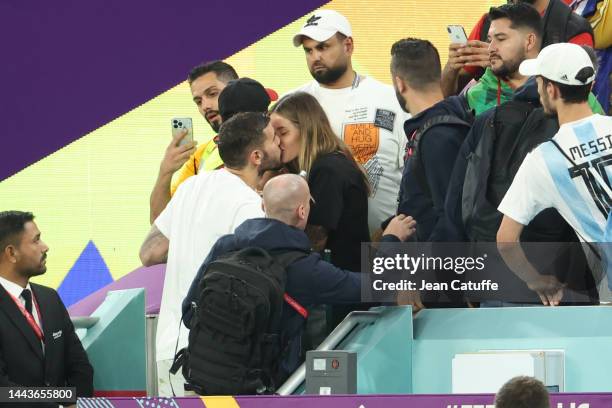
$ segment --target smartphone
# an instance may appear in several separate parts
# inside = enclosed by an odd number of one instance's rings
[[[467,43],[468,39],[464,29],[463,26],[459,25],[450,25],[446,27],[448,32],[449,38],[451,43],[456,43],[463,44]]]
[[[187,129],[188,133],[181,141],[178,146],[180,146],[193,141],[193,126],[191,118],[173,118],[171,122],[172,128],[172,136],[174,137],[184,129]]]

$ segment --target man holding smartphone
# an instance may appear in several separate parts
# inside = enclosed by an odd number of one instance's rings
[[[454,43],[449,44],[449,55],[447,63],[442,73],[442,87],[446,96],[457,94],[471,79],[480,77],[486,68],[490,67],[489,54],[489,30],[491,23],[488,14],[484,14],[472,30],[466,44]],[[542,47],[559,42],[568,42],[593,47],[594,42],[592,29],[585,19],[572,11],[567,5],[568,1],[556,0],[508,0],[509,4],[526,3],[534,7],[542,17],[543,32]]]
[[[176,133],[167,148],[161,163],[157,179],[150,197],[150,222],[152,223],[163,210],[171,199],[172,191],[175,191],[179,184],[190,176],[196,174],[198,169],[203,166],[202,159],[204,159],[206,169],[212,169],[219,168],[223,164],[219,157],[216,145],[212,140],[196,149],[197,142],[193,141],[181,144],[181,142],[188,132]],[[215,132],[219,130],[221,123],[221,118],[218,112],[218,96],[229,81],[238,78],[238,74],[232,66],[222,61],[212,61],[195,67],[189,72],[188,81],[194,102],[201,114]],[[176,171],[180,171],[174,186],[171,185],[173,176]]]
[[[160,166],[158,177],[150,197],[150,224],[154,221],[166,206],[180,184],[200,171],[209,171],[223,167],[223,162],[219,155],[216,137],[197,147],[196,141],[182,142],[187,134],[187,130],[174,135],[166,150],[165,154]],[[213,61],[195,67],[188,75],[188,79],[194,103],[198,106],[198,110],[214,131],[218,132],[223,120],[219,100],[219,96],[230,81],[237,80],[238,75],[232,66],[222,61]],[[262,97],[248,98],[246,103],[240,103],[240,98],[231,98],[226,101],[226,110],[235,112],[258,111],[265,111],[271,100],[277,100],[277,94],[272,90],[266,89],[268,100],[262,102]],[[178,174],[173,183],[172,178],[178,170]]]
[[[232,233],[245,220],[264,216],[260,197],[257,191],[264,172],[281,166],[279,142],[266,114],[261,112],[244,112],[235,114],[220,127],[218,151],[224,163],[224,168],[202,173],[185,181],[155,221],[141,248],[140,258],[144,266],[167,263],[156,335],[156,358],[158,370],[159,395],[170,396],[173,392],[182,396],[184,381],[181,374],[170,376],[169,372],[177,345],[179,350],[187,345],[186,331],[179,332],[181,317],[181,304],[199,268],[215,241],[224,235]],[[230,82],[219,99],[223,100],[226,90],[233,86]]]

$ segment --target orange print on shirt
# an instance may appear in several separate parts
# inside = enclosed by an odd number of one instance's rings
[[[380,136],[380,129],[372,123],[352,123],[344,125],[344,140],[345,142],[351,150],[356,161],[361,164],[367,163],[378,151]]]

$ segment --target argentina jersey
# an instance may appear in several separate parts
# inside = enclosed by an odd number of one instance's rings
[[[551,141],[543,143],[526,156],[511,186],[499,207],[499,211],[525,226],[541,211],[547,208],[555,208],[574,229],[582,241],[595,242],[610,242],[606,233],[612,198],[609,194],[610,179],[612,175],[612,118],[599,115],[594,115],[582,120],[564,124],[553,139],[557,145]]]

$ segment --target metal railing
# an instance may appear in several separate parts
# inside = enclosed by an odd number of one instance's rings
[[[345,339],[348,334],[358,325],[364,323],[370,324],[380,318],[381,312],[377,311],[352,311],[330,334],[317,348],[318,351],[327,351],[332,350]],[[304,362],[285,382],[277,391],[278,395],[290,395],[305,381],[306,367]]]

